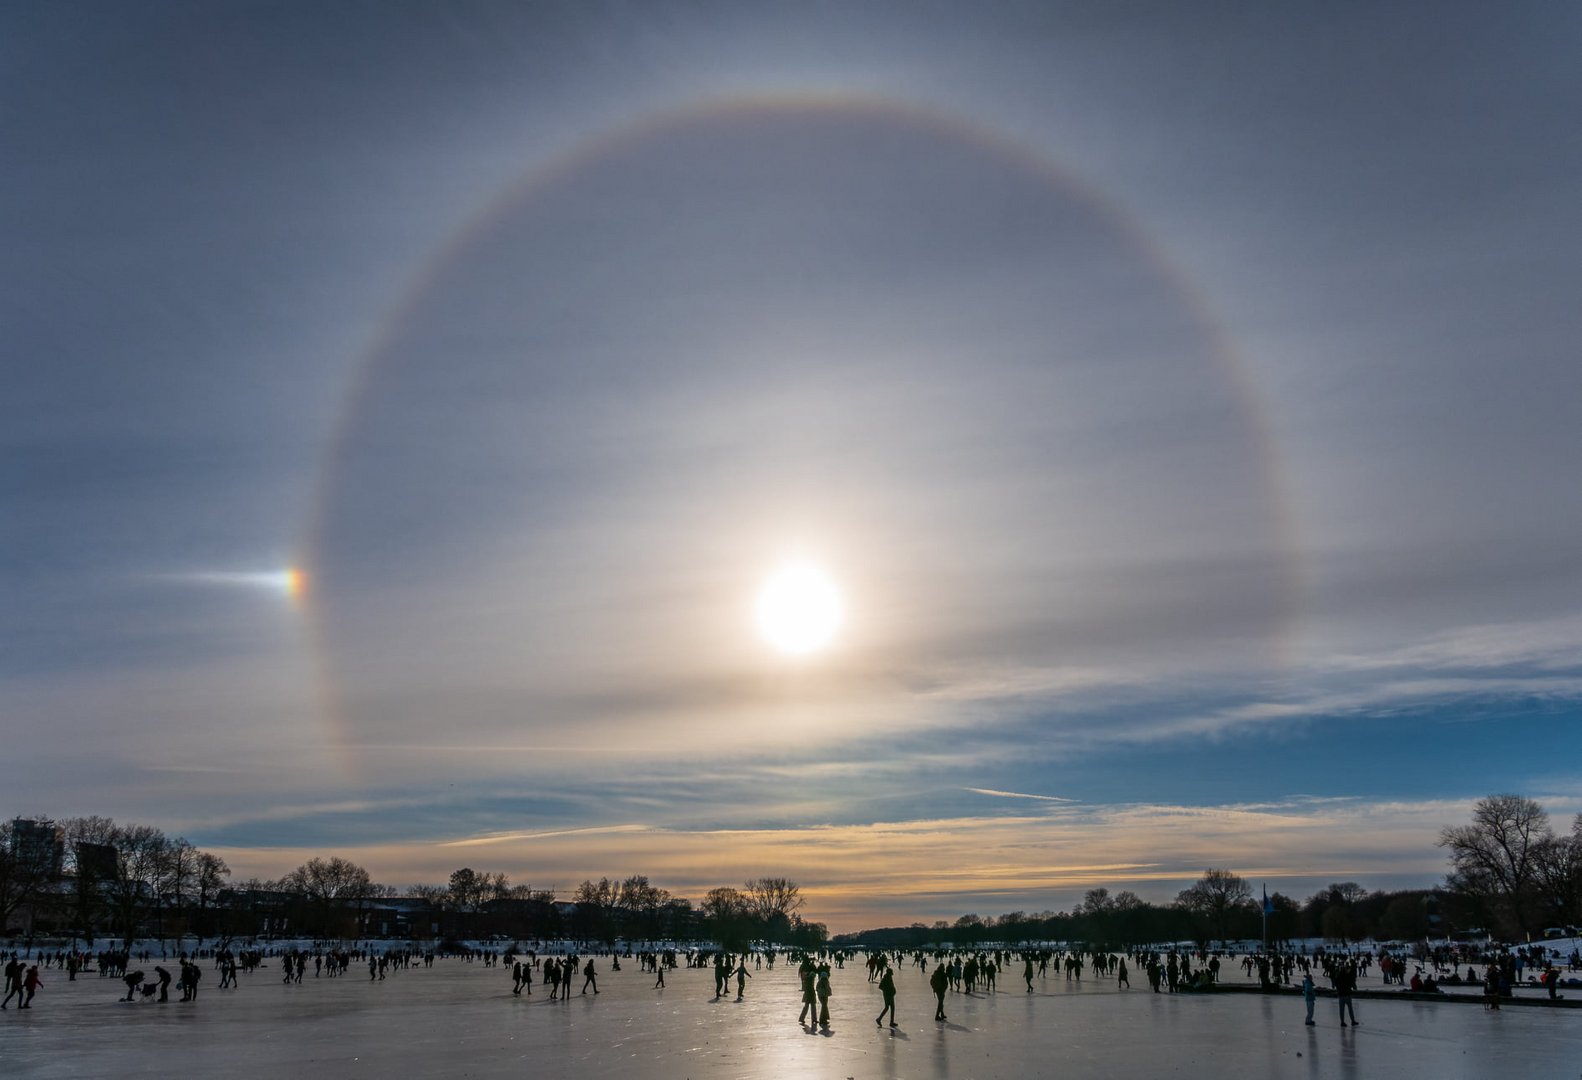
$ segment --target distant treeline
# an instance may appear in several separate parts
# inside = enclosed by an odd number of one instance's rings
[[[1012,912],[989,918],[967,913],[956,920],[864,931],[836,938],[836,942],[891,947],[923,947],[943,940],[963,945],[982,942],[1077,941],[1121,946],[1170,941],[1208,942],[1267,938],[1272,943],[1317,936],[1343,943],[1363,939],[1412,941],[1434,936],[1480,933],[1513,943],[1536,939],[1552,928],[1564,932],[1582,923],[1582,814],[1577,814],[1568,833],[1556,833],[1540,803],[1519,795],[1497,793],[1476,802],[1469,824],[1443,828],[1437,845],[1445,849],[1452,869],[1441,888],[1370,892],[1354,882],[1334,882],[1300,902],[1279,892],[1255,897],[1249,882],[1227,870],[1210,870],[1169,904],[1148,903],[1129,891],[1089,890],[1083,902],[1070,912]]]
[[[312,858],[279,879],[234,881],[225,860],[150,826],[119,824],[103,816],[55,820],[41,816],[0,822],[0,927],[8,936],[69,935],[91,944],[98,936],[119,939],[310,937],[325,939],[376,937],[545,939],[567,937],[608,944],[640,940],[712,941],[739,948],[757,939],[816,948],[828,938],[825,925],[803,919],[801,887],[786,878],[766,877],[710,890],[698,906],[651,883],[645,875],[585,881],[568,894],[511,883],[507,875],[459,868],[445,885],[416,884],[403,889],[375,882],[366,868],[338,856]]]
[[[1083,902],[1069,912],[1012,912],[996,916],[964,915],[955,920],[869,930],[835,937],[832,942],[866,947],[923,948],[947,942],[959,947],[991,942],[1015,944],[1043,941],[1079,942],[1119,948],[1160,942],[1191,941],[1208,945],[1218,941],[1263,939],[1265,928],[1262,896],[1254,897],[1246,881],[1224,870],[1210,871],[1194,890],[1212,875],[1232,892],[1208,901],[1201,893],[1163,905],[1142,900],[1129,891],[1088,890]],[[1420,940],[1443,931],[1451,912],[1465,918],[1469,914],[1441,889],[1369,892],[1353,882],[1332,883],[1301,902],[1276,891],[1268,894],[1267,935],[1272,946],[1297,939],[1323,937],[1341,944],[1363,939]]]
[[[814,948],[828,939],[825,925],[802,918],[804,899],[796,882],[769,876],[711,890],[697,906],[638,875],[584,881],[568,894],[511,883],[505,874],[458,868],[447,883],[396,887],[376,883],[366,869],[341,857],[314,857],[279,879],[235,881],[224,859],[156,828],[92,816],[55,821],[41,816],[0,822],[0,927],[7,935],[68,934],[81,938],[315,936],[574,938],[590,942],[658,940],[713,941],[735,950],[757,940]],[[989,942],[1074,941],[1121,946],[1167,941],[1290,940],[1297,938],[1415,940],[1481,928],[1507,942],[1541,937],[1546,928],[1582,924],[1582,813],[1567,833],[1555,833],[1540,804],[1508,793],[1479,800],[1467,825],[1444,828],[1439,841],[1452,865],[1442,888],[1370,893],[1355,882],[1334,882],[1300,902],[1279,892],[1255,895],[1249,882],[1229,870],[1211,869],[1167,905],[1146,901],[1129,891],[1091,890],[1073,911],[978,916],[844,935],[841,942],[904,947]]]

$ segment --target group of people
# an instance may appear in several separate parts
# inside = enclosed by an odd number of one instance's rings
[[[908,963],[921,972],[934,996],[934,1020],[945,1022],[947,994],[997,993],[1000,973],[1018,969],[1026,993],[1035,993],[1034,978],[1065,975],[1067,981],[1082,981],[1085,970],[1112,980],[1118,989],[1130,990],[1129,970],[1139,970],[1154,993],[1213,990],[1221,978],[1222,956],[1208,951],[1134,949],[1126,954],[1101,950],[1003,949],[971,950],[871,950],[865,957],[869,982],[877,985],[883,1006],[874,1023],[897,1028],[897,970]],[[1401,956],[1317,951],[1311,953],[1256,953],[1224,956],[1225,963],[1238,964],[1266,990],[1292,985],[1298,972],[1308,1026],[1313,1024],[1320,977],[1328,978],[1343,1028],[1358,1025],[1354,1000],[1359,981],[1376,961],[1385,984],[1404,983],[1409,961]],[[195,955],[180,954],[178,979],[163,965],[154,965],[152,978],[130,967],[131,950],[108,950],[99,954],[47,954],[30,967],[17,955],[4,965],[5,995],[0,1007],[30,1008],[41,986],[40,968],[54,961],[74,975],[97,958],[101,977],[119,976],[127,989],[122,1001],[167,1000],[174,981],[184,1003],[196,1000],[203,973]],[[583,975],[581,994],[600,994],[594,958],[574,955],[499,954],[467,950],[460,959],[510,967],[513,995],[531,994],[536,972],[552,1000],[569,1000],[575,975]],[[301,985],[310,965],[314,978],[343,976],[354,961],[366,961],[370,982],[385,979],[386,972],[416,965],[432,967],[435,955],[414,950],[310,950],[298,947],[279,953],[283,983]],[[835,948],[811,953],[792,952],[800,990],[799,1024],[828,1032],[831,1021],[832,974],[858,953]],[[1536,969],[1535,958],[1491,953],[1483,972],[1470,965],[1443,981],[1425,975],[1420,961],[1410,979],[1410,991],[1435,992],[1442,981],[1482,986],[1489,1008],[1509,998],[1525,963]],[[714,967],[714,1001],[728,996],[734,979],[736,1001],[743,1001],[752,966],[774,968],[774,952],[697,950],[686,955],[686,967]],[[263,952],[212,951],[222,988],[235,988],[238,974],[260,967]],[[655,989],[664,987],[666,972],[679,966],[675,950],[636,953],[641,970],[655,974]],[[1545,961],[1539,982],[1555,999],[1560,973],[1557,965]],[[610,970],[620,971],[620,956],[615,954]]]
[[[30,1009],[33,998],[42,984],[38,964],[25,965],[19,957],[13,957],[7,964],[4,970],[5,982],[5,998],[0,1004],[0,1009],[7,1009],[13,997],[17,1000],[19,1009]]]
[[[713,957],[714,967],[715,1001],[728,994],[730,981],[734,977],[737,988],[736,1000],[741,1001],[744,997],[746,980],[753,976],[746,969],[746,954],[742,954],[733,961],[733,956],[720,950]]]
[[[152,998],[157,991],[159,1003],[169,1002],[169,988],[173,980],[172,973],[162,965],[155,965],[155,980],[150,982],[142,970],[128,971],[121,977],[127,988],[126,997],[120,1000],[131,1002],[140,993],[146,998]],[[200,966],[183,957],[179,960],[180,978],[176,982],[183,1002],[195,1001],[203,974]],[[234,983],[234,972],[226,972],[227,984]]]
[[[831,969],[828,961],[824,960],[815,964],[812,956],[805,956],[797,968],[802,992],[802,1008],[797,1022],[806,1025],[815,1024],[826,1031],[830,1025],[829,1000],[832,994],[830,979]]]
[[[578,970],[579,957],[572,955],[558,959],[553,957],[542,960],[541,981],[550,988],[549,1000],[569,1000],[571,984]],[[540,963],[535,955],[518,961],[513,954],[508,954],[507,959],[511,964],[513,983],[513,994],[520,996],[525,991],[531,997],[534,970]],[[589,957],[582,966],[583,982],[581,992],[584,996],[591,990],[594,995],[598,995],[597,974],[593,958]],[[618,958],[614,965],[614,970],[620,970]]]

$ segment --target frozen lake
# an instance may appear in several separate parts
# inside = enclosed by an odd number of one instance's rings
[[[670,971],[663,991],[630,960],[614,973],[606,956],[596,958],[601,993],[553,1003],[536,982],[531,997],[512,996],[510,969],[448,958],[371,983],[364,968],[338,979],[306,977],[301,985],[282,985],[279,960],[242,979],[240,990],[217,990],[218,973],[206,966],[198,1002],[118,1002],[125,985],[90,973],[73,982],[51,968],[31,1011],[0,1014],[0,1075],[10,1078],[221,1076],[234,1080],[292,1077],[390,1077],[765,1078],[1003,1078],[1116,1076],[1136,1080],[1167,1076],[1448,1078],[1452,1077],[1582,1077],[1582,1011],[1358,999],[1359,1028],[1340,1029],[1333,999],[1320,999],[1316,1027],[1304,1027],[1301,999],[1240,994],[1170,996],[1115,988],[1110,980],[1035,979],[1036,993],[1027,994],[1013,972],[996,995],[947,995],[947,1023],[932,1021],[932,996],[916,967],[897,972],[899,1031],[875,1028],[881,998],[859,962],[834,972],[830,1031],[799,1027],[800,996],[795,971],[783,963],[753,971],[743,1000],[712,1000],[712,970]]]

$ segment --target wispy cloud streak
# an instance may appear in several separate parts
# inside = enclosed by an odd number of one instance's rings
[[[963,790],[977,794],[1003,798],[1032,800],[1056,803],[1074,803],[1079,800],[1061,797],[1038,794],[1023,793],[984,788],[968,787]]]

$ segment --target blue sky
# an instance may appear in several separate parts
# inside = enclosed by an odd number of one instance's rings
[[[464,863],[547,888],[640,871],[684,896],[765,873],[793,876],[835,928],[1067,906],[1095,883],[1165,899],[1207,866],[1227,866],[1299,896],[1329,880],[1428,885],[1443,873],[1436,833],[1494,790],[1534,795],[1562,822],[1581,809],[1582,501],[1578,497],[1582,236],[1574,63],[1582,19],[1555,5],[1024,5],[84,5],[12,5],[0,18],[8,182],[0,192],[6,391],[0,398],[0,689],[15,813],[102,814],[156,825],[223,852],[240,875],[277,876],[311,854],[345,854],[393,884],[440,880]],[[829,647],[803,658],[777,654],[753,630],[754,594],[785,559],[814,561],[839,585],[847,616]]]

